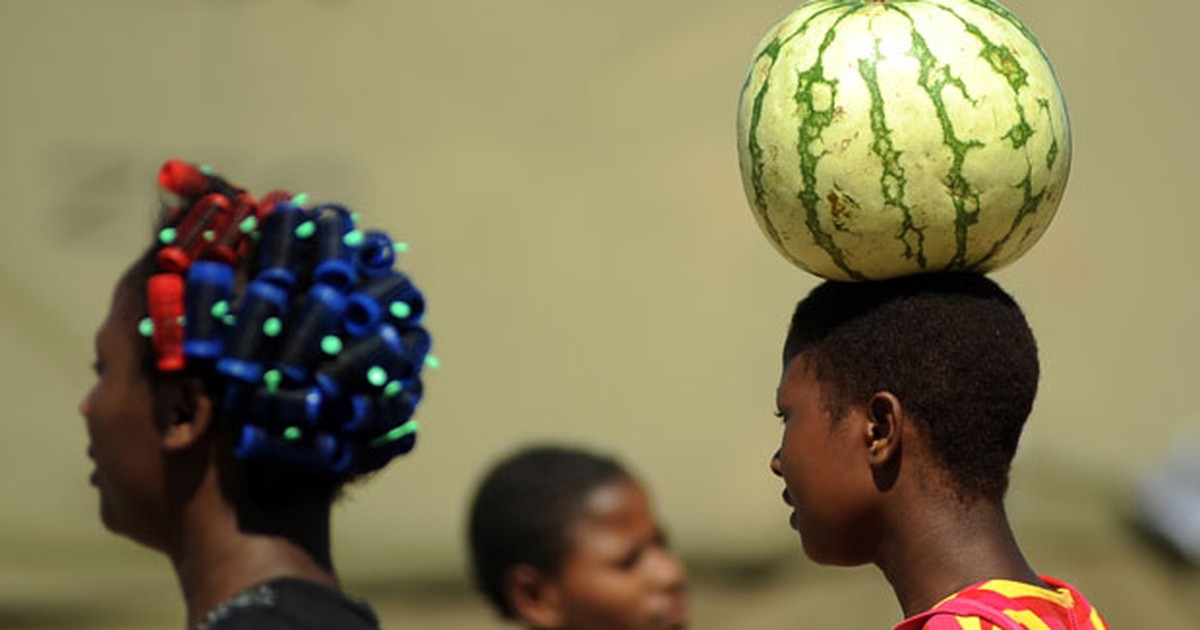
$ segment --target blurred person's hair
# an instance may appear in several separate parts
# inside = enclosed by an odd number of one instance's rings
[[[474,583],[505,619],[514,619],[514,611],[504,592],[505,574],[516,565],[529,565],[548,575],[554,575],[561,569],[569,550],[566,530],[582,509],[586,499],[591,492],[614,481],[629,479],[630,475],[615,459],[571,448],[556,446],[535,446],[520,451],[502,460],[489,471],[479,486],[470,509],[468,533]]]

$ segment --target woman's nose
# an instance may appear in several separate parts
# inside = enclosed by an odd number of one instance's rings
[[[658,583],[668,590],[674,590],[683,588],[686,582],[686,569],[679,557],[669,549],[661,549],[660,560],[655,573]]]
[[[782,477],[781,461],[780,456],[780,450],[777,450],[772,456],[770,462],[770,471],[777,476]]]

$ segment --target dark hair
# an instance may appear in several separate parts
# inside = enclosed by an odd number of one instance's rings
[[[474,583],[504,618],[513,619],[514,612],[505,594],[503,582],[506,572],[518,565],[529,565],[546,574],[554,574],[560,570],[568,552],[566,529],[578,514],[586,498],[592,491],[613,481],[631,477],[615,459],[570,448],[551,446],[536,446],[517,452],[495,465],[481,482],[470,509],[468,533]]]
[[[423,393],[421,375],[431,340],[421,324],[425,299],[405,275],[393,269],[394,245],[387,233],[360,230],[357,215],[333,203],[307,208],[303,199],[275,190],[258,200],[204,168],[173,160],[164,164],[158,180],[168,198],[154,242],[121,278],[134,318],[141,318],[145,369],[158,388],[179,378],[200,377],[217,407],[218,433],[229,443],[228,459],[238,462],[252,502],[287,502],[294,498],[331,498],[346,481],[376,470],[415,447],[416,425],[411,419]]]
[[[1017,303],[994,282],[978,273],[936,273],[861,283],[828,281],[817,287],[796,306],[783,352],[784,366],[801,353],[828,394],[827,406],[834,419],[842,416],[847,406],[864,405],[875,392],[892,391],[925,429],[933,452],[957,482],[960,496],[1001,499],[1007,487],[1009,468],[1036,393],[1039,371],[1035,339]]]

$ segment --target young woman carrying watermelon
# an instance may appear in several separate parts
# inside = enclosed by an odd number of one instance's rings
[[[738,136],[742,181],[756,221],[777,251],[795,265],[828,279],[797,305],[785,345],[777,401],[785,432],[770,468],[785,481],[784,497],[806,553],[816,562],[840,565],[877,564],[891,584],[907,618],[896,630],[1013,628],[1103,630],[1106,624],[1076,589],[1030,568],[1013,536],[1003,505],[1009,468],[1036,391],[1039,367],[1034,337],[1015,301],[982,273],[1011,262],[1031,248],[1052,221],[1066,184],[1072,150],[1066,108],[1054,73],[1036,38],[1012,12],[993,0],[813,0],[784,17],[760,42],[740,97]]]
[[[895,630],[1021,628],[1103,630],[1108,627],[1082,594],[1063,581],[1036,573],[1026,561],[1010,529],[1003,503],[1010,465],[1036,393],[1039,369],[1035,340],[1017,303],[996,284],[979,273],[935,273],[862,283],[827,282],[814,289],[795,309],[783,351],[783,371],[777,393],[778,414],[784,423],[781,445],[771,460],[771,470],[785,481],[783,500],[792,510],[789,523],[799,534],[806,554],[817,563],[845,566],[874,563],[891,583],[906,618]]]
[[[421,372],[431,340],[420,324],[424,298],[403,274],[393,270],[393,243],[384,233],[359,231],[356,216],[333,204],[307,209],[302,198],[276,191],[259,200],[203,168],[169,160],[158,179],[169,200],[157,238],[122,275],[113,292],[109,313],[96,335],[96,383],[82,402],[102,519],[107,529],[168,555],[177,574],[186,607],[187,629],[377,629],[378,623],[369,605],[348,598],[339,586],[330,551],[330,506],[344,484],[378,469],[414,447],[416,424],[410,419],[421,396]]]

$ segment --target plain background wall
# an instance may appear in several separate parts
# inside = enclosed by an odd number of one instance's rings
[[[278,186],[345,203],[413,245],[401,263],[426,291],[440,370],[428,374],[419,449],[352,493],[335,517],[336,552],[343,573],[363,579],[459,579],[464,562],[460,547],[464,505],[481,470],[502,453],[529,440],[562,439],[618,452],[651,483],[682,551],[695,562],[752,564],[800,555],[766,464],[780,433],[772,413],[780,344],[791,307],[817,280],[783,262],[758,232],[741,190],[734,137],[736,98],[756,41],[795,4],[778,0],[528,0],[453,2],[226,0],[125,1],[3,0],[0,4],[0,316],[0,605],[33,597],[50,601],[170,583],[165,561],[101,531],[78,404],[90,385],[91,335],[106,311],[112,283],[150,236],[157,167],[168,156],[208,163],[256,193]],[[1009,2],[1050,54],[1065,91],[1074,131],[1074,167],[1059,216],[1032,253],[994,276],[1023,303],[1042,347],[1043,386],[1017,462],[1055,462],[1120,490],[1152,463],[1194,411],[1200,340],[1194,257],[1200,214],[1193,206],[1200,127],[1193,112],[1200,90],[1194,71],[1196,3]]]

